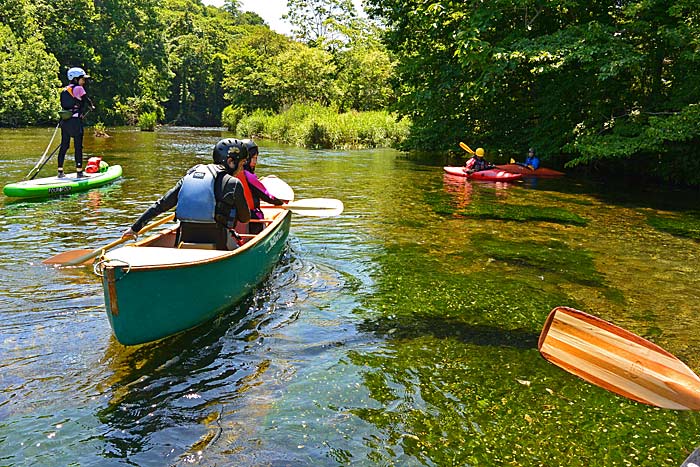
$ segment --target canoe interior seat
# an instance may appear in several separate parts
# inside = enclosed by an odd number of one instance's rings
[[[141,247],[127,246],[112,250],[106,253],[105,259],[124,262],[132,267],[145,266],[170,265],[204,261],[234,253],[228,251],[196,249],[184,249],[161,247]]]
[[[181,242],[178,246],[179,249],[191,249],[212,250],[216,250],[216,243],[195,243],[185,242]]]

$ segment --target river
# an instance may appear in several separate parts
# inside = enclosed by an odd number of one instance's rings
[[[0,200],[0,466],[334,466],[338,465],[429,466],[678,466],[700,443],[700,414],[647,407],[593,386],[542,359],[536,341],[548,312],[557,305],[568,305],[604,318],[660,345],[700,372],[700,241],[659,228],[659,220],[699,226],[698,191],[625,188],[577,177],[531,180],[510,184],[468,181],[443,175],[441,167],[392,150],[333,151],[292,148],[261,140],[258,175],[277,174],[295,189],[296,199],[326,197],[342,199],[346,210],[337,218],[294,216],[286,252],[270,276],[253,294],[210,323],[165,340],[130,348],[115,341],[106,318],[101,286],[90,267],[59,269],[41,264],[42,259],[70,249],[98,247],[113,240],[192,165],[209,161],[214,143],[230,134],[219,129],[163,128],[151,133],[122,128],[108,130],[110,139],[86,135],[85,152],[124,167],[121,181],[87,192],[41,201]],[[0,185],[23,179],[52,137],[52,129],[0,130]],[[54,175],[55,157],[39,176]],[[71,172],[72,148],[64,166]]]

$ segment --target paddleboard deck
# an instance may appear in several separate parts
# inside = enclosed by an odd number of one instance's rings
[[[587,381],[615,393],[645,404],[676,410],[700,410],[700,378],[675,356],[639,336],[596,317],[568,307],[557,307],[550,312],[539,339],[538,346],[541,354],[546,360]]]
[[[446,173],[457,176],[464,177],[475,180],[500,181],[514,181],[519,179],[523,176],[520,174],[515,174],[500,170],[492,170],[492,169],[475,172],[470,174],[465,171],[464,167],[457,167],[445,166],[443,168]]]
[[[119,164],[109,167],[106,171],[92,174],[85,174],[85,177],[77,178],[75,173],[67,174],[63,179],[56,176],[18,182],[5,185],[2,192],[8,197],[25,198],[34,198],[55,196],[84,191],[101,186],[121,177],[122,173],[122,168]]]

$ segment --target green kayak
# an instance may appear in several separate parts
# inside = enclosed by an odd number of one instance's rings
[[[63,178],[59,178],[55,176],[12,183],[4,186],[3,192],[7,197],[28,198],[33,198],[54,196],[84,191],[101,186],[121,177],[122,173],[122,168],[119,164],[109,167],[105,172],[101,172],[90,174],[85,173],[85,177],[80,178],[76,178],[74,173],[68,174]]]

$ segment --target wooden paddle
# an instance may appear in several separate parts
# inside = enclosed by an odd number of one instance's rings
[[[129,238],[121,238],[94,250],[80,249],[63,252],[56,255],[43,261],[44,264],[55,264],[61,266],[73,266],[82,264],[87,262],[98,256],[104,252],[129,240]],[[149,224],[139,231],[138,234],[144,233],[154,228],[174,219],[175,214],[173,213],[163,218]]]
[[[648,405],[677,410],[700,410],[700,378],[675,356],[639,336],[599,318],[568,307],[556,307],[550,313],[544,325],[538,344],[539,351],[546,360],[587,381],[615,393]]]
[[[261,203],[261,208],[272,208],[287,209],[298,214],[303,215],[319,217],[329,217],[336,216],[342,213],[344,209],[343,202],[337,199],[323,198],[312,198],[294,201],[283,205],[277,206],[265,203]]]

